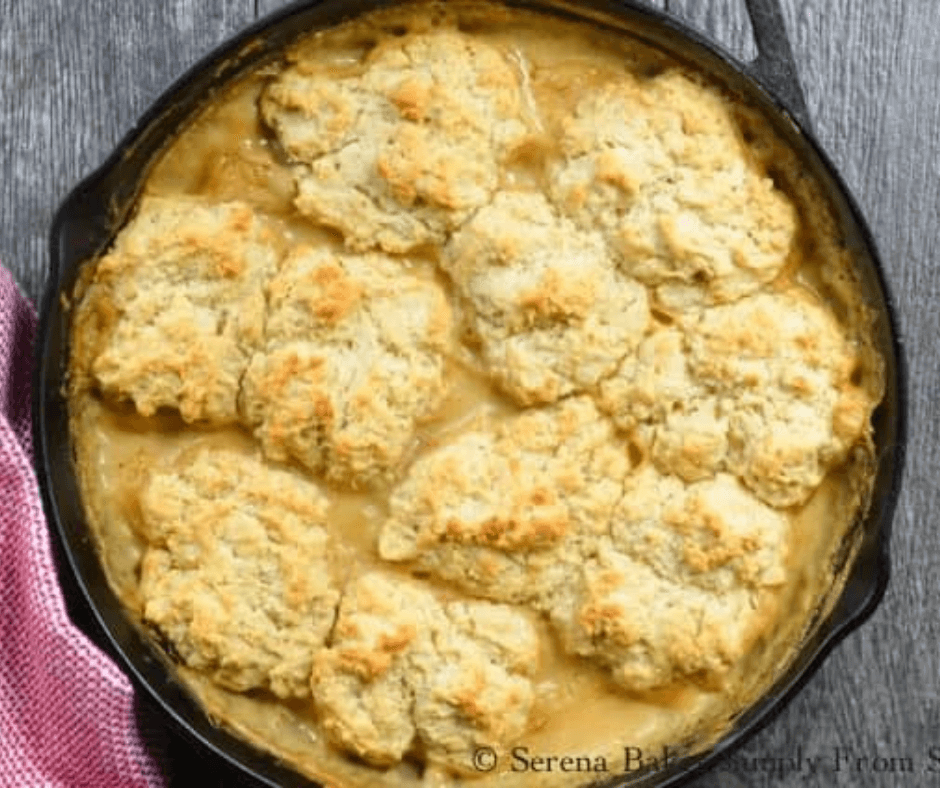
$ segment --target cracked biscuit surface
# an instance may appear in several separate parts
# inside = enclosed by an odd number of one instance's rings
[[[280,257],[275,234],[247,205],[235,202],[215,204],[201,199],[145,198],[111,250],[99,261],[93,282],[78,313],[78,356],[86,356],[91,377],[108,397],[131,400],[142,415],[152,415],[161,407],[177,408],[185,420],[221,424],[235,422],[238,385],[251,353],[263,336],[264,307],[263,282],[274,274]]]
[[[558,205],[585,226],[602,230],[624,271],[651,287],[660,306],[677,311],[696,304],[719,303],[741,298],[775,278],[787,261],[796,227],[794,211],[788,200],[752,166],[725,104],[718,95],[678,72],[670,71],[651,79],[625,78],[586,95],[564,125],[562,144],[565,160],[554,168],[550,189]]]
[[[567,650],[606,665],[613,680],[628,691],[641,692],[691,683],[713,691],[721,690],[726,678],[759,637],[767,632],[773,613],[766,596],[757,611],[752,607],[750,595],[744,592],[714,593],[672,582],[644,563],[601,542],[595,555],[585,562],[577,589],[571,600],[553,610],[553,619]]]
[[[501,192],[453,237],[444,254],[442,265],[452,278],[456,291],[468,305],[471,327],[480,340],[487,371],[520,405],[542,404],[595,387],[600,379],[612,373],[623,357],[633,352],[646,330],[649,319],[646,291],[639,283],[620,274],[611,263],[604,243],[598,233],[581,231],[571,221],[557,216],[545,198],[537,193]]]
[[[604,531],[621,494],[630,466],[626,445],[615,438],[610,424],[601,417],[590,398],[580,397],[520,415],[491,430],[472,430],[417,460],[390,499],[390,515],[379,534],[379,555],[387,561],[410,561],[417,570],[426,571],[472,593],[495,600],[545,606],[589,547],[591,538]]]
[[[140,585],[144,620],[159,631],[186,666],[208,673],[220,685],[236,691],[264,688],[283,698],[309,696],[309,679],[314,653],[322,648],[332,625],[339,594],[330,579],[327,532],[324,527],[329,501],[313,483],[291,473],[272,469],[259,460],[231,451],[207,448],[184,453],[173,469],[154,470],[142,492],[139,509],[150,544],[142,561]]]
[[[780,508],[805,503],[830,468],[844,459],[848,449],[866,436],[874,402],[850,379],[860,356],[836,321],[807,292],[791,287],[782,290],[755,294],[730,304],[692,311],[674,327],[659,329],[644,340],[635,356],[628,358],[602,388],[602,403],[621,428],[646,434],[656,466],[689,482],[711,477],[725,469],[738,475],[763,501]]]
[[[794,288],[780,293],[761,293],[740,302],[704,311],[689,323],[689,365],[693,374],[707,386],[718,392],[735,392],[728,417],[728,465],[760,498],[777,507],[802,503],[822,481],[827,469],[843,460],[849,448],[866,437],[874,402],[851,378],[860,356],[832,316],[807,292]]]
[[[531,680],[539,661],[539,646],[535,630],[526,616],[506,606],[480,602],[456,602],[442,605],[429,590],[415,582],[377,571],[360,576],[347,590],[342,601],[331,647],[318,654],[312,680],[313,696],[327,734],[337,745],[372,764],[385,766],[398,762],[419,746],[429,763],[446,765],[451,770],[473,774],[473,753],[480,747],[504,746],[525,731],[534,696]]]
[[[291,457],[334,482],[360,487],[390,475],[413,441],[416,423],[430,416],[447,391],[444,360],[450,329],[450,309],[443,291],[431,277],[418,275],[403,262],[378,254],[357,255],[310,247],[291,253],[268,286],[268,315],[264,346],[252,359],[244,379],[241,406],[243,421],[253,428],[267,455],[279,461]]]
[[[416,462],[391,501],[391,514],[379,537],[379,555],[390,561],[409,561],[411,567],[488,599],[529,605],[549,616],[560,633],[566,650],[602,662],[622,686],[637,691],[655,689],[680,679],[716,687],[770,619],[762,591],[781,585],[787,549],[789,520],[762,503],[729,474],[688,486],[674,476],[663,476],[649,466],[631,471],[625,443],[614,435],[589,400],[576,398],[540,412],[524,414],[495,432],[472,431]]]
[[[296,166],[297,209],[315,222],[337,229],[352,249],[380,248],[397,254],[428,243],[443,243],[448,233],[489,200],[500,183],[501,164],[530,134],[517,68],[498,51],[484,43],[452,31],[440,30],[386,41],[366,56],[360,74],[338,78],[334,73],[302,58],[282,73],[266,91],[261,102],[262,115]]]

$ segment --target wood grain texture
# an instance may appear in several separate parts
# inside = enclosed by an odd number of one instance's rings
[[[166,2],[113,3],[98,0],[76,3],[65,0],[0,0],[0,187],[0,259],[13,270],[25,291],[34,299],[41,291],[47,263],[47,234],[55,208],[73,186],[97,167],[153,100],[208,49],[254,18],[253,0],[174,0]]]
[[[290,4],[291,0],[256,0],[259,17],[273,12]],[[642,4],[663,10],[669,0],[637,0]]]
[[[757,51],[752,32],[749,16],[742,0],[726,0],[719,2],[712,0],[665,0],[666,10],[723,47],[743,62],[750,62],[756,56]]]
[[[840,644],[796,698],[727,762],[696,779],[693,788],[780,788],[846,786],[865,788],[940,785],[940,760],[931,759],[931,747],[940,756],[940,531],[934,524],[940,510],[940,409],[936,394],[940,389],[940,231],[940,18],[934,0],[898,0],[888,3],[860,3],[849,0],[780,0],[817,136],[856,197],[873,230],[898,307],[911,375],[908,477],[894,526],[892,583],[874,618]],[[97,166],[154,98],[191,63],[251,20],[286,5],[282,0],[136,0],[110,4],[100,0],[0,0],[0,258],[15,274],[32,299],[40,294],[46,266],[46,236],[54,209],[70,188]],[[750,28],[741,0],[655,0],[745,59],[754,52]],[[178,770],[181,785],[199,784],[189,766]],[[170,749],[178,766],[189,750],[183,743]],[[204,781],[207,786],[233,784],[220,775]]]

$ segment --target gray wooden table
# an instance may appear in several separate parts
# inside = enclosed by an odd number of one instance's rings
[[[797,698],[728,762],[697,779],[695,788],[751,786],[940,786],[940,530],[936,526],[940,472],[940,358],[935,352],[940,339],[940,11],[935,0],[860,2],[853,0],[783,0],[787,32],[792,42],[817,136],[857,197],[877,239],[899,307],[911,373],[911,436],[906,486],[894,524],[892,585],[875,616],[837,648]],[[176,76],[230,34],[284,4],[279,0],[0,0],[0,260],[15,274],[27,295],[35,301],[42,291],[47,267],[47,234],[54,209],[72,186],[99,164],[137,118]],[[656,4],[681,17],[744,57],[755,51],[741,0],[657,0]],[[215,772],[202,784],[234,784],[225,772]],[[178,742],[169,749],[177,767],[189,750]],[[180,785],[197,784],[189,767],[178,772]]]

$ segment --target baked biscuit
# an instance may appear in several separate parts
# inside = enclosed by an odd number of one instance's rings
[[[471,328],[480,341],[487,371],[520,404],[545,404],[576,392],[593,389],[600,379],[611,374],[625,355],[630,355],[644,335],[649,319],[645,287],[614,270],[602,239],[597,233],[581,231],[570,220],[558,217],[544,197],[537,193],[499,192],[492,203],[481,209],[456,235],[445,250],[442,265],[452,278],[456,291],[468,306]]]
[[[324,730],[335,745],[377,766],[394,765],[419,747],[428,762],[458,772],[473,773],[473,752],[481,746],[503,747],[525,731],[534,695],[530,678],[538,663],[540,646],[529,618],[507,607],[480,602],[440,604],[431,592],[413,582],[375,571],[354,580],[343,597],[331,647],[317,655],[312,682],[313,695]]]
[[[784,583],[789,523],[785,517],[757,500],[733,477],[727,474],[687,487],[673,477],[662,477],[648,466],[632,477],[610,525],[610,538],[599,539],[597,553],[586,562],[579,580],[569,583],[558,604],[549,612],[568,650],[608,665],[615,680],[629,690],[644,691],[686,681],[718,689],[729,670],[747,654],[755,640],[773,624],[773,590]]]
[[[734,598],[709,594],[697,588],[685,588],[663,578],[646,565],[603,545],[595,556],[584,564],[579,596],[574,597],[569,606],[559,605],[553,612],[553,620],[567,651],[593,659],[608,667],[614,682],[632,692],[643,692],[689,682],[714,690],[720,689],[722,680],[755,640],[749,631],[749,607]]]
[[[628,356],[614,375],[602,382],[600,402],[619,427],[632,435],[634,441],[641,446],[659,468],[688,482],[709,478],[726,465],[729,427],[727,413],[733,402],[733,392],[726,398],[718,397],[691,374],[689,367],[686,335],[676,327],[660,327],[644,339],[635,355]]]
[[[186,666],[205,673],[221,686],[237,691],[264,688],[283,698],[309,696],[309,681],[314,653],[322,647],[331,628],[339,595],[330,580],[327,534],[323,527],[329,502],[315,485],[287,471],[274,470],[258,460],[227,450],[204,448],[186,452],[172,469],[152,473],[140,497],[140,510],[149,545],[141,566],[140,586],[144,620],[157,630]]]
[[[656,466],[689,482],[709,478],[723,469],[734,473],[765,502],[780,508],[804,503],[832,466],[842,461],[849,448],[865,437],[874,403],[851,379],[858,355],[835,320],[803,290],[791,288],[748,296],[732,303],[693,311],[679,320],[677,326],[653,332],[602,386],[602,404],[620,427],[645,440]]]
[[[411,566],[488,599],[526,604],[550,616],[569,651],[601,661],[628,690],[648,690],[680,679],[714,685],[751,644],[764,614],[750,609],[759,591],[782,583],[789,520],[760,502],[733,477],[726,474],[689,486],[675,476],[663,476],[647,465],[631,474],[625,448],[588,399],[575,397],[551,408],[522,415],[491,432],[471,432],[418,460],[391,499],[391,514],[380,533],[379,554],[386,560],[411,562]],[[697,626],[703,616],[712,622],[712,633],[703,637]]]
[[[292,161],[296,163],[297,209],[316,222],[339,230],[352,250],[378,248],[399,254],[426,243],[443,243],[448,232],[489,201],[500,182],[500,165],[530,133],[516,68],[494,48],[457,32],[441,30],[385,41],[368,54],[359,75],[337,78],[334,71],[302,58],[279,75],[262,96],[261,113]]]
[[[143,199],[135,216],[120,234],[112,250],[98,262],[93,280],[75,320],[79,356],[85,356],[91,378],[107,397],[132,400],[140,414],[151,416],[161,407],[177,408],[185,420],[222,424],[235,421],[238,386],[252,352],[262,339],[264,312],[263,282],[275,272],[280,256],[275,235],[246,205],[235,202],[216,205],[196,199],[150,197]]]
[[[750,163],[740,136],[721,98],[678,72],[668,72],[646,81],[626,76],[586,95],[564,125],[561,143],[565,161],[552,169],[551,192],[558,205],[584,226],[602,230],[625,273],[653,287],[659,306],[678,311],[695,304],[728,302],[755,291],[777,275],[788,258],[796,225],[794,210],[786,198]]]
[[[776,586],[784,581],[789,523],[783,514],[762,503],[731,474],[721,473],[706,481],[686,485],[674,477],[662,475],[648,465],[627,480],[622,498],[611,520],[610,534],[614,548],[650,566],[661,576],[682,586],[697,586],[716,593]]]
[[[498,601],[545,605],[581,559],[595,535],[605,533],[630,468],[626,445],[614,436],[611,425],[601,417],[589,397],[571,398],[548,408],[527,412],[490,430],[471,431],[418,459],[390,499],[390,515],[380,531],[379,554],[384,560],[413,563],[414,568],[429,572],[474,594]]]
[[[331,481],[356,486],[391,475],[414,440],[416,423],[430,416],[445,395],[444,356],[450,331],[450,310],[443,290],[429,277],[381,254],[360,255],[337,253],[325,248],[304,248],[290,254],[267,288],[268,312],[264,348],[253,357],[245,375],[240,405],[243,421],[253,429],[267,456],[279,460],[294,458]]]
[[[658,468],[676,475],[688,483],[711,478],[719,471],[728,466],[729,442],[729,422],[728,411],[733,409],[733,400],[717,397],[703,396],[689,402],[680,409],[667,414],[665,420],[655,431],[650,452],[650,456]]]
[[[709,309],[686,321],[690,373],[710,390],[729,400],[727,467],[739,476],[761,499],[774,506],[785,507],[804,502],[822,480],[829,467],[843,460],[848,449],[866,436],[874,402],[850,380],[859,357],[835,319],[804,290],[793,288],[780,292],[760,293],[739,302]]]

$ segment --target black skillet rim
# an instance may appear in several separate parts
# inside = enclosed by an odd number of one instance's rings
[[[152,653],[149,644],[125,618],[104,577],[80,514],[80,500],[71,464],[66,403],[61,392],[67,348],[67,311],[61,297],[73,289],[80,262],[100,252],[132,202],[145,165],[209,94],[213,85],[221,85],[263,61],[296,36],[298,19],[306,31],[328,26],[371,9],[396,4],[390,0],[326,2],[296,2],[257,22],[222,44],[191,68],[157,99],[99,169],[80,183],[60,207],[52,225],[50,277],[43,300],[36,346],[33,394],[33,430],[37,474],[52,535],[80,589],[100,631],[91,635],[113,656],[136,687],[151,697],[174,725],[217,756],[267,786],[311,786],[311,782],[227,732],[213,726]],[[770,116],[805,145],[830,193],[840,205],[842,222],[854,230],[857,249],[871,264],[869,285],[878,301],[883,348],[889,365],[885,406],[876,417],[876,429],[886,436],[880,452],[873,504],[866,518],[866,538],[837,605],[777,683],[737,719],[731,732],[705,754],[674,763],[666,772],[628,783],[632,786],[676,786],[693,778],[770,721],[817,669],[831,649],[875,610],[887,586],[890,568],[889,545],[892,518],[900,492],[906,443],[907,375],[894,304],[872,236],[851,193],[816,140],[793,120],[794,115],[807,122],[800,106],[788,110],[774,95],[789,95],[791,86],[774,84],[773,74],[758,74],[711,41],[665,13],[636,3],[593,0],[579,5],[645,30],[644,38],[687,61],[692,50],[696,64],[720,83],[734,82]],[[558,11],[557,4],[511,0],[506,4]],[[576,4],[564,4],[561,15],[577,15]],[[121,175],[129,167],[135,175],[129,184]]]

